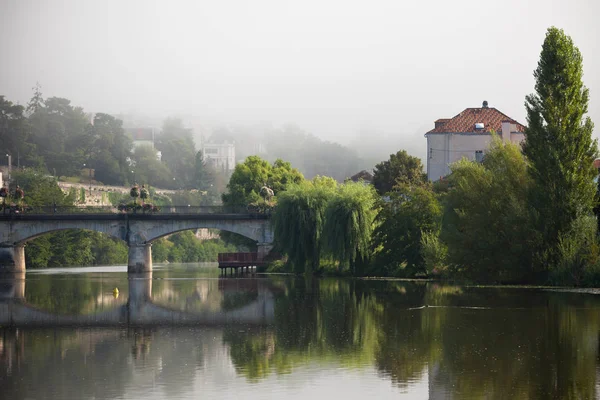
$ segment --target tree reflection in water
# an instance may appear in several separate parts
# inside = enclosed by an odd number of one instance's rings
[[[14,327],[0,327],[0,386],[6,398],[27,398],[46,391],[52,381],[52,398],[98,398],[123,397],[130,386],[161,387],[167,397],[181,397],[191,389],[199,373],[209,374],[214,381],[226,380],[216,366],[232,364],[237,375],[245,377],[250,383],[260,382],[272,374],[292,374],[300,368],[360,370],[374,368],[382,379],[390,380],[399,388],[410,390],[412,383],[428,378],[430,397],[461,399],[484,398],[553,398],[570,399],[595,398],[598,364],[598,334],[600,326],[600,300],[591,294],[508,288],[465,288],[437,284],[379,280],[307,279],[273,277],[268,280],[275,297],[275,317],[271,324],[260,326],[233,325],[209,328],[164,326],[160,327],[66,328],[21,329]],[[231,309],[253,301],[259,291],[252,282],[205,283],[193,279],[189,281],[155,281],[151,292],[184,308],[189,307],[191,297],[197,303],[193,309]],[[93,312],[100,302],[95,280],[76,289],[88,305],[75,307],[80,312]],[[54,283],[46,291],[41,283],[27,282],[24,299],[44,301],[42,293],[53,293]],[[62,300],[52,299],[49,306],[72,312]],[[12,287],[5,282],[1,286],[4,292],[21,293],[21,286]],[[65,295],[76,296],[69,283],[60,283]],[[33,288],[39,292],[34,295],[28,293]]]

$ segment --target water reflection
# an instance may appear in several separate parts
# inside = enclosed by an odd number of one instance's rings
[[[111,301],[107,301],[105,293],[101,291],[98,295],[82,294],[80,285],[61,285],[61,294],[58,299],[71,299],[67,307],[61,302],[41,302],[45,308],[38,303],[28,301],[24,276],[4,275],[0,305],[0,325],[17,326],[48,326],[83,325],[88,326],[180,324],[266,324],[272,322],[274,310],[274,301],[267,280],[255,279],[249,280],[245,291],[235,291],[229,295],[211,296],[210,286],[212,282],[196,283],[193,297],[202,298],[198,291],[204,292],[204,303],[209,306],[190,309],[187,298],[183,310],[176,307],[179,296],[167,296],[170,304],[161,304],[161,295],[157,296],[159,301],[153,302],[153,273],[129,275],[127,281],[127,297],[121,295],[118,289],[113,289]],[[224,278],[218,282],[219,293],[224,292],[230,279]],[[209,300],[214,297],[220,298],[222,304],[216,309],[210,307],[214,302]],[[158,293],[163,294],[173,292],[165,285]],[[68,286],[71,290],[65,291]],[[39,300],[36,296],[32,299]]]
[[[318,385],[321,394],[340,395],[346,392],[350,397],[397,396],[404,394],[412,398],[449,399],[478,399],[533,398],[588,399],[597,398],[600,301],[595,295],[527,289],[469,288],[421,283],[276,277],[257,279],[170,278],[161,273],[152,278],[128,279],[120,273],[99,277],[81,276],[78,291],[67,283],[68,277],[56,276],[45,283],[32,279],[0,280],[0,304],[27,304],[59,318],[96,318],[116,310],[127,310],[128,321],[101,328],[45,327],[32,328],[15,322],[0,328],[0,385],[7,398],[39,397],[35,393],[47,393],[47,398],[194,398],[200,394],[234,398],[243,389],[249,398],[264,397],[275,391],[283,396],[309,395],[318,376],[329,376],[329,382]],[[269,319],[259,324],[223,319],[217,327],[208,327],[205,321],[183,319],[189,327],[179,327],[178,321],[186,315],[210,315],[211,320],[240,310],[252,314],[249,307],[265,298],[262,308],[272,307]],[[56,284],[71,296],[79,295],[84,304],[72,307],[30,295],[31,289],[47,285],[51,294]],[[347,376],[362,382],[358,388],[340,384]],[[108,296],[115,284],[123,288],[118,298]],[[58,382],[49,393],[47,382]],[[66,314],[76,308],[78,315]]]

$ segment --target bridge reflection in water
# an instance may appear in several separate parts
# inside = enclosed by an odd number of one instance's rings
[[[152,299],[152,273],[138,274],[128,279],[128,297],[127,302],[107,311],[83,315],[67,315],[48,312],[25,301],[25,289],[26,285],[25,272],[0,275],[0,325],[20,327],[31,326],[130,326],[175,325],[227,325],[231,324],[258,325],[268,325],[274,321],[274,297],[268,281],[263,279],[254,279],[244,280],[244,286],[256,293],[255,299],[232,309],[219,310],[182,311],[154,303]],[[227,291],[231,285],[238,287],[242,283],[222,277],[219,281],[219,291]]]

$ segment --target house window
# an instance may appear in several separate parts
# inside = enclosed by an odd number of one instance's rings
[[[205,150],[205,154],[218,154],[218,149],[216,148],[206,148]]]
[[[477,162],[481,162],[483,161],[483,157],[484,155],[482,150],[480,150],[475,152],[475,161]]]

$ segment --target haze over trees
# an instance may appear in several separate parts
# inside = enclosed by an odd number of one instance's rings
[[[86,178],[106,185],[128,185],[137,182],[167,189],[198,189],[206,193],[213,203],[217,200],[218,194],[224,190],[225,184],[223,174],[205,163],[200,152],[196,150],[192,131],[184,127],[180,119],[172,118],[165,120],[162,131],[156,138],[155,148],[142,146],[134,148],[132,140],[124,128],[121,120],[104,113],[86,114],[83,109],[72,105],[70,100],[56,97],[44,98],[38,84],[27,107],[16,105],[0,96],[0,147],[13,157],[13,165],[32,168],[59,177],[71,178],[80,176],[85,168],[87,172]],[[157,159],[157,150],[162,152],[162,160]]]
[[[235,142],[237,159],[245,159],[249,156],[257,155],[271,162],[281,159],[289,162],[305,176],[310,179],[316,176],[330,176],[341,182],[363,169],[373,168],[359,157],[356,151],[337,143],[324,141],[294,125],[286,125],[280,128],[267,125],[252,127],[241,127],[217,128],[210,137],[209,141],[222,142],[226,141]]]

